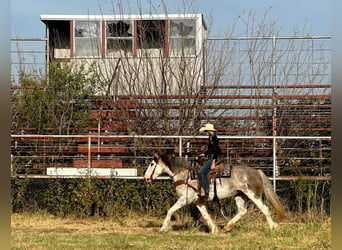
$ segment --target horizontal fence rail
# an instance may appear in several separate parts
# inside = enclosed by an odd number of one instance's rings
[[[89,126],[85,126],[87,132],[114,133],[127,133],[127,118],[134,127],[128,129],[141,133],[139,128],[148,125],[148,121],[156,119],[154,109],[168,110],[166,119],[171,128],[178,124],[183,124],[179,120],[185,112],[191,114],[194,109],[200,110],[198,118],[201,122],[212,122],[226,134],[233,135],[255,135],[259,134],[272,135],[330,136],[331,129],[331,36],[273,36],[249,37],[208,37],[205,42],[207,48],[205,66],[205,78],[200,93],[193,95],[174,94],[160,95],[156,92],[146,96],[143,92],[132,95],[117,95],[106,98],[97,96],[94,100],[71,100],[74,110],[83,117],[84,111],[89,111]],[[12,38],[11,48],[12,70],[11,102],[12,114],[12,134],[45,134],[68,133],[77,134],[84,133],[83,126],[74,127],[64,124],[57,128],[55,124],[37,127],[28,114],[22,113],[26,98],[21,97],[29,96],[40,88],[49,93],[49,87],[44,83],[49,81],[49,52],[46,38]],[[222,64],[227,65],[221,73],[217,74],[215,63],[221,54],[227,55]],[[45,124],[42,117],[40,124]],[[100,63],[103,58],[98,58]],[[76,61],[77,57],[71,59]]]
[[[186,158],[190,161],[203,151],[203,147],[207,141],[207,136],[166,136],[144,135],[108,135],[88,134],[86,135],[11,135],[11,171],[12,177],[45,178],[80,178],[84,177],[99,178],[111,178],[142,179],[144,171],[152,158],[154,152],[160,151]],[[246,164],[262,170],[272,180],[275,188],[277,180],[313,180],[322,181],[331,179],[331,136],[228,136],[218,135],[222,152],[220,159],[226,161],[229,165]],[[159,179],[170,179],[163,177]]]

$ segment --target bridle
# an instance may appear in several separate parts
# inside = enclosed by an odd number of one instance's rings
[[[181,171],[182,170],[178,170],[177,172],[172,175],[169,175],[170,177],[174,182],[174,186],[176,187],[180,185],[183,185],[184,184],[188,186],[197,192],[197,188],[193,186],[188,183],[188,178],[185,180],[181,180],[175,181],[174,178],[177,174],[178,175]],[[154,161],[154,165],[155,164],[151,173],[150,177],[151,183],[153,180],[153,176],[155,172],[157,165],[156,161]],[[171,169],[170,171],[172,172]]]
[[[150,176],[151,180],[152,182],[153,180],[153,176],[155,172],[157,165],[157,164],[154,160],[155,164]],[[171,176],[170,174],[170,177],[172,179],[182,171],[180,170],[178,171]]]
[[[151,180],[152,182],[153,180],[153,176],[155,172],[157,165],[158,164],[154,161],[155,162],[153,170],[150,176]]]
[[[172,179],[182,171],[180,170],[178,171],[171,176],[169,177]]]

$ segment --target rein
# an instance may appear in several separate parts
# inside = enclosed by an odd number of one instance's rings
[[[197,188],[196,188],[188,183],[189,176],[185,179],[187,180],[179,180],[174,182],[174,186],[175,188],[179,186],[184,184],[185,185],[189,186],[191,188],[195,191],[197,192]],[[180,170],[171,177],[172,179],[182,170]]]
[[[176,175],[178,175],[179,174],[181,170],[180,170],[174,174],[171,176],[170,176],[172,180]]]
[[[153,176],[156,169],[156,165],[155,165],[151,174],[151,181],[153,178]]]
[[[174,186],[175,188],[181,185],[185,185],[191,188],[196,192],[199,190],[197,188],[193,186],[188,183],[189,175],[188,176],[186,179],[187,180],[182,180],[174,181]],[[170,175],[170,178],[173,180],[175,176],[179,174],[182,170],[181,168],[180,170],[179,170],[175,173],[172,175]],[[151,176],[153,176],[156,169],[157,165],[155,165],[151,174]],[[170,167],[169,169],[171,170]]]
[[[179,180],[175,182],[174,181],[174,185],[175,189],[176,187],[184,184],[188,186],[193,189],[193,190],[197,192],[198,191],[197,188],[196,188],[188,183],[188,178],[185,182],[185,180]]]

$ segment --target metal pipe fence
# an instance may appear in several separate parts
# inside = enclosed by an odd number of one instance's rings
[[[47,73],[47,60],[48,54],[46,50],[47,46],[47,38],[21,38],[17,37],[15,38],[11,38],[11,82],[12,86],[20,86],[20,78],[25,75],[30,77],[32,79],[38,80],[42,79],[46,79]]]
[[[322,101],[330,99],[331,87],[330,69],[331,65],[331,36],[285,37],[273,37],[208,37],[207,46],[212,45],[215,50],[211,51],[215,60],[215,53],[224,53],[216,50],[221,42],[230,42],[230,54],[236,59],[220,82],[215,85],[216,90],[209,105],[216,109],[218,105],[228,110],[219,117],[227,119],[235,118],[239,123],[241,119],[259,120],[268,112],[260,112],[276,105],[283,107],[273,112],[278,115],[281,110],[284,119],[291,119],[295,117],[301,124],[291,123],[278,124],[281,128],[286,126],[290,129],[305,129],[319,131],[330,131],[330,103]],[[142,178],[142,174],[156,149],[172,153],[177,152],[178,157],[185,157],[191,160],[201,151],[201,146],[206,143],[206,138],[199,136],[186,136],[106,135],[94,133],[86,135],[11,135],[11,172],[13,177],[52,178],[58,177],[131,178]],[[330,180],[331,164],[331,136],[276,136],[272,136],[229,136],[219,135],[222,151],[222,158],[230,164],[247,164],[263,170],[276,184],[276,180],[294,180],[300,178],[315,180]],[[14,90],[21,87],[20,74],[27,74],[38,79],[46,79],[48,56],[46,38],[12,38],[12,86]],[[250,58],[258,50],[249,43],[258,40],[267,40],[262,49],[269,60],[265,66],[265,81],[254,85],[251,81]],[[307,117],[303,120],[302,116],[309,116],[323,122],[309,124]],[[310,97],[318,101],[301,104],[302,99]],[[232,99],[229,105],[224,106],[219,100]],[[281,103],[273,103],[275,94]],[[258,108],[257,116],[250,111]],[[307,112],[309,104],[314,111]],[[295,69],[304,69],[300,71],[288,68],[289,65]],[[210,82],[210,72],[208,72],[208,81]],[[237,85],[236,79],[242,80]],[[255,57],[255,64],[259,62]],[[296,63],[290,63],[300,61],[300,65]],[[216,115],[211,119],[218,119]],[[309,130],[306,134],[313,134]],[[129,172],[130,168],[136,171]],[[210,83],[206,88],[211,88]]]
[[[99,178],[117,178],[138,179],[143,178],[144,171],[152,157],[154,152],[158,151],[173,154],[179,157],[183,157],[190,161],[194,159],[201,152],[207,141],[207,136],[166,136],[144,135],[110,135],[89,134],[85,135],[11,135],[11,171],[12,177],[44,178],[80,178],[84,177]],[[277,180],[294,180],[298,179],[321,180],[330,180],[331,168],[331,136],[230,136],[218,135],[222,152],[220,159],[231,165],[244,164],[260,169],[266,173],[273,182],[275,188]]]

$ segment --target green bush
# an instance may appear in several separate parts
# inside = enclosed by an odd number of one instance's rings
[[[151,185],[147,185],[141,180],[105,179],[88,179],[84,178],[72,179],[30,179],[26,178],[20,179],[11,179],[12,193],[12,212],[29,212],[44,211],[56,215],[64,216],[68,215],[85,216],[123,216],[132,212],[140,214],[148,213],[152,215],[158,215],[165,214],[167,210],[176,200],[175,194],[172,183],[168,181],[157,181]]]
[[[12,212],[25,212],[34,213],[40,211],[44,211],[51,214],[62,216],[67,216],[71,215],[79,217],[84,217],[95,216],[119,218],[134,213],[140,215],[164,216],[169,208],[174,204],[176,200],[175,191],[173,185],[170,181],[156,181],[152,184],[147,184],[140,180],[108,179],[89,179],[85,178],[69,179],[40,179],[14,178],[11,180],[12,196]],[[279,181],[277,184],[277,192],[286,210],[313,218],[318,215],[322,217],[330,215],[330,206],[331,182],[299,181]],[[233,199],[228,199],[220,202],[222,210],[219,212],[217,203],[208,203],[208,210],[214,216],[219,217],[222,213],[228,216],[234,215],[236,207]],[[192,204],[188,211],[195,217],[199,216],[197,209]]]

